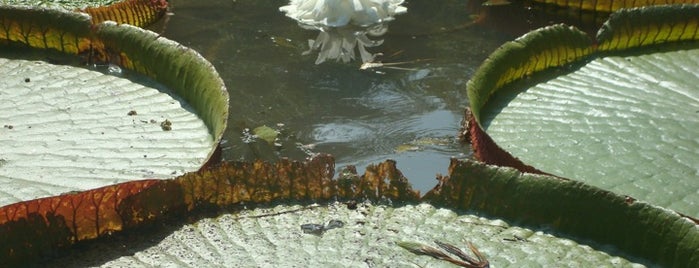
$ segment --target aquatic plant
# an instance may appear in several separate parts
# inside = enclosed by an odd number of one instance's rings
[[[292,0],[289,5],[280,7],[280,11],[284,12],[289,17],[297,20],[302,28],[309,29],[316,29],[320,31],[316,39],[308,41],[309,50],[303,53],[306,55],[313,51],[320,51],[315,63],[319,64],[329,59],[346,62],[355,60],[355,50],[358,50],[363,63],[374,61],[375,55],[367,51],[366,47],[374,47],[382,44],[382,40],[370,40],[367,35],[378,36],[383,35],[387,30],[386,22],[393,20],[395,15],[406,13],[408,8],[401,6],[404,0]]]
[[[349,25],[362,26],[367,26],[392,20],[395,15],[401,14],[407,12],[407,8],[402,6],[404,0],[292,0],[289,4],[280,8],[287,16],[296,20],[303,24],[321,27],[341,27]]]

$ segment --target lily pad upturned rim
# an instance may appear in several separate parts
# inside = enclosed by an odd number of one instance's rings
[[[600,244],[611,245],[629,254],[647,259],[660,265],[671,267],[693,267],[699,264],[699,226],[697,222],[674,211],[670,210],[580,182],[547,175],[522,172],[514,168],[490,165],[470,160],[452,159],[449,169],[449,176],[439,178],[439,184],[422,198],[432,203],[452,208],[464,209],[513,222],[519,225],[540,226],[549,227],[553,230],[582,239],[589,239]]]
[[[549,26],[532,31],[513,41],[505,43],[486,59],[467,83],[467,91],[470,107],[465,114],[465,138],[471,142],[475,158],[486,163],[495,165],[513,167],[525,172],[546,174],[546,172],[524,163],[497,145],[486,132],[482,122],[483,118],[482,110],[495,92],[512,83],[550,69],[581,64],[592,58],[613,55],[619,55],[643,48],[654,47],[659,45],[694,41],[699,40],[699,17],[693,15],[699,13],[699,4],[687,4],[685,5],[663,5],[619,10],[611,15],[598,32],[596,40],[592,40],[583,32],[563,24]],[[657,15],[665,19],[660,20]]]
[[[532,31],[516,40],[505,44],[497,50],[481,65],[467,85],[470,107],[466,112],[465,138],[471,142],[475,157],[484,163],[507,167],[513,167],[523,172],[545,174],[545,172],[524,163],[500,147],[496,143],[484,130],[482,109],[495,92],[510,84],[554,68],[566,67],[584,63],[591,58],[616,55],[623,55],[638,49],[645,49],[667,44],[694,42],[699,39],[699,4],[644,7],[621,10],[613,14],[600,30],[593,41],[586,34],[566,25],[556,25]],[[694,238],[690,239],[684,235],[696,236],[699,220],[672,211],[684,219],[684,224],[690,224],[689,228],[681,232],[656,230],[660,226],[665,226],[676,217],[659,216],[668,218],[648,227],[655,231],[658,238],[677,241],[664,247],[663,251],[671,252],[684,247],[685,253],[671,253],[685,256],[674,260],[684,259],[689,263],[696,263],[699,252],[685,246],[698,243]],[[490,214],[504,216],[508,209],[500,208],[495,204],[476,199],[477,194],[464,190],[466,194],[458,198],[479,211],[490,210]],[[638,252],[643,251],[642,256],[652,252],[650,248],[658,246],[641,240],[645,245],[631,245],[630,240],[622,240],[613,244]],[[665,264],[674,263],[671,256],[665,256],[656,252],[656,258]],[[479,189],[490,189],[487,191],[500,191],[497,186],[490,185]],[[632,197],[628,197],[629,205],[638,203]],[[641,218],[636,221],[654,221],[649,218]],[[553,225],[562,223],[551,218]],[[616,220],[626,221],[631,219],[622,217]],[[572,180],[556,177],[562,182]],[[490,181],[494,176],[481,179]],[[521,186],[533,189],[534,185]],[[660,210],[670,211],[664,208],[655,207]],[[566,232],[577,233],[573,229]],[[540,218],[536,223],[542,223]]]
[[[85,13],[47,8],[34,8],[0,5],[0,17],[5,18],[2,23],[8,27],[18,27],[12,23],[39,23],[41,29],[23,28],[21,33],[11,32],[0,33],[0,38],[11,42],[0,42],[0,47],[22,43],[34,48],[54,50],[70,55],[93,53],[92,48],[99,53],[106,54],[108,61],[119,65],[123,68],[143,74],[168,87],[192,106],[207,126],[215,142],[204,163],[212,161],[225,131],[228,118],[229,97],[225,84],[212,64],[197,52],[174,41],[165,38],[151,31],[126,24],[119,24],[109,21],[93,25],[90,21],[90,16]],[[47,42],[52,37],[61,41]],[[50,35],[58,32],[60,37]]]
[[[507,43],[495,52],[477,71],[468,84],[468,93],[471,98],[470,111],[466,112],[466,135],[472,144],[476,158],[488,164],[515,168],[526,173],[546,173],[522,162],[498,146],[483,128],[481,110],[490,99],[494,92],[513,82],[518,81],[544,70],[583,63],[592,57],[626,54],[639,48],[647,48],[659,45],[699,40],[699,27],[699,5],[680,5],[676,6],[661,6],[624,10],[614,13],[598,33],[596,42],[591,40],[587,48],[567,44],[565,40],[549,37],[556,36],[568,37],[575,36],[581,40],[587,39],[584,33],[564,25],[557,25],[533,31],[515,41]],[[562,221],[564,217],[545,216],[556,209],[546,208],[555,204],[531,208],[535,211],[528,212],[522,207],[499,203],[496,193],[508,196],[541,188],[533,185],[548,183],[543,181],[526,183],[517,180],[499,182],[500,177],[493,175],[482,179],[491,182],[487,187],[472,186],[459,188],[466,194],[456,198],[470,207],[490,214],[537,224],[547,222],[568,233],[574,233],[597,240],[603,240],[645,257],[657,260],[664,265],[696,265],[699,255],[696,249],[697,241],[698,220],[664,208],[637,201],[631,197],[614,201],[623,206],[636,207],[647,216],[627,214],[602,216],[596,219],[594,215],[580,215],[580,222],[587,222],[590,218],[613,225],[620,225],[618,229],[613,228],[607,233],[580,229],[579,223]],[[677,10],[678,16],[671,16],[663,25],[644,25],[644,16],[654,17],[658,13],[674,14],[671,10]],[[635,231],[652,232],[642,236],[640,243],[630,242],[639,234],[630,229],[640,228]],[[549,177],[562,183],[582,183],[559,177]],[[669,224],[680,224],[685,227],[662,230]],[[522,177],[543,178],[538,175],[524,173]],[[664,240],[659,244],[645,240],[649,238]],[[538,198],[529,194],[521,202]],[[488,189],[483,195],[477,191],[467,189]],[[513,193],[502,193],[514,187],[518,191]],[[590,208],[582,211],[598,212],[603,210]],[[579,209],[563,208],[564,211],[580,211]],[[600,193],[609,192],[591,187]],[[581,200],[579,205],[591,205]],[[580,48],[588,53],[579,53]],[[657,22],[657,18],[646,21]],[[637,224],[649,226],[641,228]],[[519,186],[510,185],[516,182]]]

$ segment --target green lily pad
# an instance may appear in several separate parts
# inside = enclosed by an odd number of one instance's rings
[[[696,135],[699,128],[699,92],[696,88],[699,78],[695,69],[699,62],[699,48],[628,56],[609,56],[593,60],[574,72],[538,84],[523,91],[517,90],[502,93],[492,100],[493,109],[485,109],[493,119],[486,123],[488,132],[500,146],[525,162],[552,174],[575,179],[606,189],[625,194],[694,216],[699,218],[699,181],[694,179],[699,175],[699,140]]]
[[[73,0],[69,1],[61,0],[0,0],[0,4],[19,6],[43,7],[50,8],[56,8],[72,10],[88,7],[104,6],[120,2],[120,0]]]
[[[0,156],[4,163],[0,169],[0,205],[64,193],[69,191],[90,189],[130,180],[148,178],[168,178],[198,169],[206,160],[214,144],[214,140],[207,126],[196,114],[191,112],[193,108],[167,88],[143,77],[136,81],[83,68],[51,64],[47,62],[0,58],[0,98],[4,104],[0,111],[0,139]],[[171,122],[171,131],[165,131],[160,124],[166,121]]]
[[[149,31],[125,24],[106,23],[92,24],[89,15],[57,9],[31,8],[0,5],[3,32],[1,46],[15,48],[19,43],[39,49],[31,52],[32,58],[39,57],[40,61],[21,60],[22,54],[10,55],[13,59],[1,59],[0,99],[3,103],[0,116],[0,143],[2,164],[0,168],[0,205],[79,190],[85,190],[125,181],[149,178],[168,178],[198,169],[211,159],[226,127],[228,108],[228,95],[222,80],[209,62],[192,50]],[[54,59],[55,50],[62,52],[59,58],[71,58],[66,62],[74,62],[80,59],[91,62],[94,56],[109,63],[111,75],[79,67],[47,63]]]
[[[601,251],[590,246],[552,233],[545,229],[536,229],[514,226],[500,220],[459,213],[449,209],[438,208],[428,204],[406,205],[397,207],[360,203],[355,210],[341,203],[336,203],[326,206],[279,205],[269,208],[261,208],[199,221],[182,227],[151,244],[146,236],[140,241],[143,251],[105,260],[105,252],[114,252],[122,250],[101,245],[53,262],[58,266],[94,266],[93,260],[99,260],[101,267],[127,266],[138,264],[161,266],[170,265],[195,267],[212,266],[253,267],[265,266],[288,267],[296,266],[309,267],[360,267],[364,266],[391,267],[455,267],[449,263],[426,256],[416,255],[400,247],[397,243],[404,241],[431,245],[435,240],[450,243],[469,253],[468,242],[472,242],[490,262],[498,267],[552,266],[611,267],[640,267],[639,260],[629,260],[613,250]],[[341,226],[317,233],[307,233],[300,227],[305,224],[327,225],[331,221],[342,222]]]
[[[583,34],[559,25],[537,30],[503,46],[478,71],[469,83],[469,94],[473,116],[469,129],[476,156],[487,163],[510,166],[529,172],[544,172],[581,181],[669,208],[691,216],[699,217],[698,183],[694,179],[699,173],[698,141],[694,136],[699,123],[697,119],[699,94],[695,86],[699,79],[694,70],[699,62],[697,5],[669,5],[626,10],[614,13],[601,29],[593,43]]]

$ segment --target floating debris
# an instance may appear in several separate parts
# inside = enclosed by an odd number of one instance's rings
[[[462,267],[475,268],[485,268],[489,267],[489,262],[472,243],[468,242],[469,249],[476,255],[475,259],[469,256],[459,248],[450,244],[438,241],[434,241],[438,246],[447,252],[457,256],[460,260],[453,258],[447,254],[436,248],[422,244],[413,242],[397,242],[396,244],[405,249],[415,254],[430,256],[437,259],[446,261]]]
[[[449,145],[455,143],[454,137],[423,137],[404,144],[398,145],[395,150],[396,153],[400,153],[414,151],[420,151],[426,148],[440,147],[444,147]]]
[[[166,119],[165,121],[161,122],[161,124],[160,125],[163,131],[168,131],[172,130],[172,122]]]
[[[325,232],[332,229],[344,227],[344,222],[342,221],[333,219],[329,221],[326,225],[320,224],[302,224],[301,227],[304,233],[317,235],[321,235]]]
[[[269,143],[270,144],[274,144],[277,137],[279,135],[279,131],[265,125],[262,125],[252,130],[252,132],[256,137],[265,141]]]

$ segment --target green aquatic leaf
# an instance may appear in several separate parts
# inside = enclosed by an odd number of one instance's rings
[[[688,15],[699,12],[699,5],[680,6],[662,6],[624,11],[613,15],[598,35],[598,45],[591,55],[595,59],[588,62],[582,57],[572,61],[575,65],[569,70],[559,68],[549,72],[538,72],[533,76],[523,73],[499,71],[522,65],[510,64],[511,60],[487,61],[469,84],[469,95],[478,99],[470,99],[474,118],[470,130],[476,156],[487,163],[511,166],[532,172],[544,172],[581,181],[698,217],[699,183],[691,179],[699,173],[697,152],[699,144],[692,134],[693,129],[699,129],[699,123],[696,119],[698,93],[693,87],[699,80],[693,69],[699,61],[699,53],[695,43],[678,46],[671,44],[697,38],[697,17]],[[548,36],[539,35],[540,42],[550,49],[560,48],[559,42],[544,42],[556,36],[567,38],[559,34]],[[538,55],[524,50],[511,58],[537,59]],[[660,14],[674,19],[659,20],[653,19]],[[497,84],[504,76],[514,82]],[[643,50],[628,51],[632,48],[654,46]],[[534,41],[524,46],[538,47]],[[488,131],[488,136],[482,131],[481,126]],[[665,44],[661,51],[657,44]],[[493,56],[499,59],[498,51]]]
[[[307,205],[283,204],[231,213],[179,226],[173,231],[161,231],[129,238],[128,250],[109,243],[100,243],[51,262],[55,266],[94,266],[107,267],[140,265],[163,266],[210,267],[214,266],[243,267],[271,266],[278,267],[361,267],[371,265],[378,267],[455,267],[448,262],[427,256],[414,254],[395,244],[400,241],[417,245],[434,245],[435,240],[457,246],[473,258],[477,258],[468,247],[469,240],[494,267],[641,267],[649,264],[641,260],[623,256],[623,253],[592,243],[582,243],[542,228],[521,227],[498,219],[488,218],[427,204],[403,205],[391,206],[360,202],[354,210],[345,204],[337,202],[326,205]],[[333,220],[345,223],[342,227],[330,229],[319,235],[304,232],[301,226],[307,224],[326,224]],[[449,254],[451,258],[459,260],[455,255]]]
[[[468,82],[468,96],[475,119],[480,123],[481,110],[492,94],[505,85],[539,71],[562,66],[583,59],[592,52],[592,42],[585,33],[572,27],[560,24],[532,31],[513,41],[504,44],[488,57]]]
[[[89,16],[83,13],[72,12],[56,9],[35,9],[27,7],[21,7],[0,5],[0,40],[21,43],[28,46],[43,49],[51,49],[68,54],[77,54],[85,52],[89,49],[90,29],[91,24]],[[7,45],[1,42],[0,45]]]
[[[603,51],[625,50],[631,48],[638,47],[683,41],[695,40],[699,39],[699,16],[696,15],[699,11],[698,5],[668,5],[651,8],[638,8],[621,10],[612,14],[599,31],[596,38],[598,42],[598,50]]]
[[[224,83],[212,64],[204,58],[197,52],[178,43],[160,36],[156,33],[126,24],[117,25],[109,22],[96,25],[96,36],[107,51],[119,51],[118,55],[113,56],[115,61],[125,68],[144,74],[165,85],[192,106],[197,114],[209,128],[211,134],[216,142],[220,141],[227,124],[228,114],[229,97]]]
[[[228,115],[228,95],[223,82],[211,64],[194,51],[151,32],[125,24],[104,23],[93,25],[88,15],[56,9],[32,9],[24,7],[0,6],[0,19],[3,29],[0,38],[13,42],[0,44],[13,49],[18,42],[36,48],[56,50],[63,53],[60,57],[74,57],[68,61],[78,61],[76,54],[87,55],[83,60],[94,61],[93,55],[102,55],[100,59],[110,63],[109,68],[116,76],[82,68],[53,64],[42,61],[4,60],[1,73],[3,84],[0,99],[7,101],[0,118],[4,127],[0,130],[1,153],[2,164],[2,205],[9,203],[76,190],[84,190],[128,180],[148,178],[167,178],[198,169],[212,158],[225,129]],[[122,68],[149,76],[154,82],[126,71],[121,72]]]
[[[699,142],[695,135],[699,125],[699,93],[695,86],[699,81],[695,68],[699,62],[699,48],[628,56],[609,56],[593,60],[574,72],[528,87],[525,91],[515,90],[505,91],[490,101],[494,108],[486,110],[485,118],[492,118],[487,124],[487,131],[498,144],[526,163],[546,172],[584,182],[672,209],[699,218],[699,181],[694,179],[699,173]]]
[[[108,233],[103,240],[78,248],[68,257],[50,260],[55,266],[122,266],[128,263],[144,263],[148,265],[164,265],[174,263],[189,266],[254,266],[265,265],[284,266],[299,264],[312,266],[371,263],[382,266],[388,263],[411,263],[431,267],[445,264],[428,257],[414,255],[400,248],[395,242],[426,244],[437,240],[448,248],[450,253],[459,252],[480,263],[487,261],[498,266],[598,266],[630,267],[642,265],[691,266],[699,262],[699,231],[696,224],[674,212],[577,182],[549,176],[523,174],[514,169],[490,166],[470,161],[452,160],[449,177],[441,177],[439,185],[422,199],[435,205],[413,205],[416,197],[394,180],[395,162],[389,161],[369,168],[359,180],[347,182],[345,177],[357,177],[356,173],[332,178],[332,159],[325,156],[303,163],[284,161],[275,164],[226,162],[221,166],[181,176],[175,180],[146,182],[159,184],[141,190],[118,205],[118,215],[131,231],[145,222],[163,227],[153,232]],[[26,230],[27,224],[50,227],[41,230],[57,240],[66,235],[59,232],[68,229],[61,221],[61,215],[53,215],[49,224],[35,213],[31,222],[13,222],[0,225],[0,231]],[[274,200],[305,203],[323,200],[350,200],[308,205],[275,205]],[[216,219],[205,213],[203,220],[196,211],[222,211],[226,211]],[[308,226],[323,226],[324,232],[307,232]],[[189,211],[188,216],[196,222],[184,221],[182,209]],[[342,187],[349,183],[354,190],[343,192]],[[127,247],[115,246],[114,241],[125,241]],[[0,248],[28,245],[5,243]],[[239,210],[241,206],[258,207],[252,210]],[[39,236],[34,235],[30,243],[41,241]],[[468,244],[472,254],[464,254]],[[398,188],[398,193],[386,190]],[[369,196],[378,191],[381,196]],[[67,199],[79,196],[63,196]]]
[[[197,115],[189,104],[166,87],[145,79],[135,80],[78,67],[52,64],[42,61],[0,58],[0,98],[4,104],[0,111],[0,141],[0,156],[5,163],[0,170],[0,205],[78,190],[84,190],[135,179],[152,178],[168,178],[198,169],[205,162],[214,145],[214,140],[207,126]],[[171,131],[165,131],[160,124],[166,121],[171,122]]]
[[[140,27],[145,27],[152,24],[164,16],[168,8],[168,2],[165,0],[124,0],[117,3],[104,6],[90,7],[76,10],[90,14],[93,24],[95,24],[106,21],[114,21],[120,24],[125,23]]]
[[[252,133],[260,139],[265,141],[268,143],[273,144],[279,134],[280,133],[276,130],[272,128],[265,125],[257,127],[253,129]]]
[[[441,177],[439,185],[422,199],[448,207],[471,210],[526,225],[547,226],[557,231],[577,237],[583,237],[599,243],[611,245],[634,256],[640,256],[663,266],[672,267],[694,267],[699,265],[699,228],[696,222],[673,211],[576,181],[545,175],[524,173],[512,168],[497,168],[473,161],[464,161],[453,159],[450,166],[450,177]]]
[[[32,7],[49,8],[71,10],[82,9],[88,7],[94,7],[110,5],[124,0],[69,0],[71,1],[63,0],[0,0],[0,4],[4,5]]]
[[[627,9],[641,7],[658,5],[685,4],[697,3],[697,0],[650,0],[636,1],[614,0],[598,0],[594,1],[586,0],[569,0],[565,1],[557,0],[534,0],[534,2],[542,3],[556,6],[569,9],[576,12],[580,10],[584,11],[607,12],[613,12],[622,9]]]

